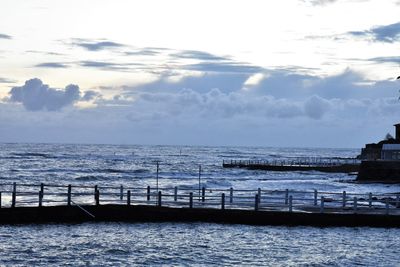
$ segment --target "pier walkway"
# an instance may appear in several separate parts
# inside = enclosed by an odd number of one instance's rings
[[[195,221],[254,224],[268,225],[273,224],[283,225],[358,226],[400,227],[400,193],[382,194],[360,194],[344,192],[339,193],[318,191],[272,190],[267,190],[259,188],[255,190],[230,188],[226,189],[175,187],[163,188],[136,188],[122,185],[118,187],[110,186],[31,184],[14,184],[0,184],[0,223],[25,223],[48,222],[115,221]]]
[[[281,171],[308,171],[313,170],[323,172],[352,173],[359,172],[359,167],[361,163],[360,160],[355,159],[351,158],[294,158],[296,159],[282,160],[223,160],[223,168],[244,168],[254,170]]]

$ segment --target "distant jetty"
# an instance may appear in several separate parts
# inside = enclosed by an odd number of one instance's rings
[[[280,171],[315,171],[337,173],[355,173],[359,171],[360,161],[356,159],[320,158],[299,158],[291,160],[273,160],[269,161],[251,160],[237,160],[223,161],[223,168],[244,168],[252,170]]]

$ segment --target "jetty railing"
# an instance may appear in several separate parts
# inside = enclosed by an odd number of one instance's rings
[[[320,167],[325,167],[345,165],[356,165],[361,163],[361,160],[354,158],[334,158],[312,157],[299,157],[295,158],[283,159],[259,160],[223,160],[223,166],[258,166],[256,165],[263,166],[303,166],[307,167],[311,166]]]
[[[110,204],[127,205],[144,205],[164,207],[195,208],[233,209],[263,211],[300,212],[329,213],[358,213],[400,215],[400,193],[391,193],[379,194],[367,193],[329,192],[313,190],[306,191],[294,190],[267,190],[259,188],[254,190],[250,189],[239,189],[229,188],[225,189],[215,188],[198,188],[182,186],[157,188],[146,187],[93,185],[72,185],[36,184],[24,184],[11,183],[7,184],[0,184],[0,208],[31,207],[55,206],[60,205],[77,206]]]

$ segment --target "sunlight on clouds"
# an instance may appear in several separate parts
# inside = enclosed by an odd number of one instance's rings
[[[167,74],[166,77],[167,77],[166,80],[171,83],[178,83],[180,82],[187,77],[200,77],[205,74],[204,73],[200,71],[177,71],[173,72],[163,73],[164,75]]]
[[[79,109],[92,109],[97,107],[98,105],[96,103],[90,102],[78,102],[74,104],[75,107]]]
[[[256,73],[248,78],[243,85],[243,90],[246,91],[250,90],[255,86],[259,85],[259,83],[263,80],[268,78],[269,76],[268,74],[264,73]]]

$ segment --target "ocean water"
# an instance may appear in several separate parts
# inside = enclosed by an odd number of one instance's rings
[[[91,266],[156,266],[164,265],[193,266],[223,265],[274,266],[400,266],[397,245],[400,241],[400,229],[288,227],[231,225],[196,223],[148,223],[85,223],[81,224],[64,224],[0,226],[0,265],[13,266],[46,266],[50,265]],[[321,190],[334,192],[377,193],[400,192],[400,185],[368,184],[353,183],[355,176],[314,172],[269,172],[222,168],[222,160],[240,159],[267,160],[294,159],[298,157],[327,157],[348,158],[355,157],[360,151],[355,149],[272,148],[256,147],[203,147],[103,145],[25,144],[0,144],[0,183],[30,183],[89,185],[123,185],[135,187],[155,186],[156,161],[160,165],[159,187],[178,186],[197,189],[199,164],[202,169],[201,182],[206,188],[265,189]]]

